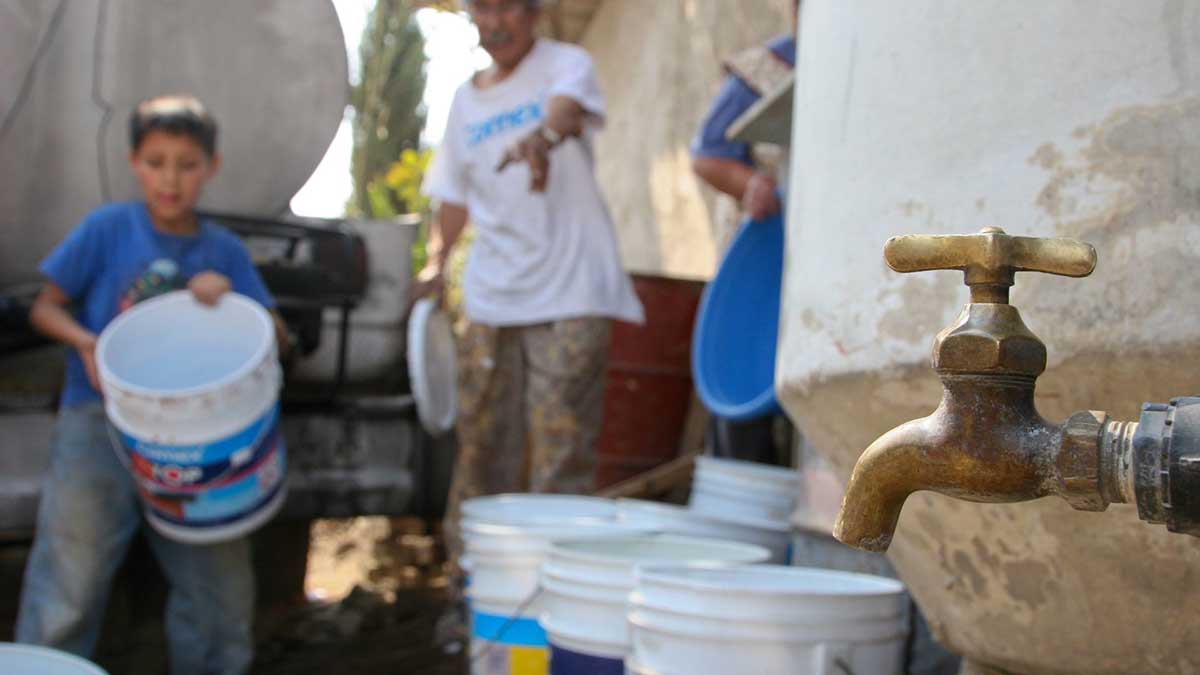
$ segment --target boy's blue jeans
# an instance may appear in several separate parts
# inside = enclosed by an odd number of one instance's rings
[[[55,428],[50,472],[42,491],[34,543],[26,568],[16,634],[17,641],[48,646],[89,657],[96,644],[113,578],[142,519],[132,477],[111,448],[106,418],[101,403],[89,403],[61,410]],[[175,542],[146,527],[144,531],[170,585],[167,607],[166,626],[171,673],[177,675],[208,674],[232,675],[247,672],[253,656],[252,623],[255,593],[248,541],[244,538],[215,545],[197,546]]]

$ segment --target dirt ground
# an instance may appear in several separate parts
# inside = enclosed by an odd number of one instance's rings
[[[275,626],[261,639],[254,673],[265,675],[300,675],[310,673],[426,673],[430,675],[457,675],[468,672],[462,644],[435,645],[435,627],[446,605],[446,580],[443,549],[436,535],[427,534],[426,522],[411,518],[357,518],[318,521],[312,525],[305,590],[309,603],[270,621]]]

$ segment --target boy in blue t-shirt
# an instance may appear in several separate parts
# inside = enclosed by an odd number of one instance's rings
[[[98,335],[117,315],[137,302],[173,290],[187,288],[199,302],[212,305],[231,290],[253,298],[272,311],[275,305],[240,241],[225,229],[198,219],[194,209],[203,187],[218,169],[215,122],[196,99],[171,95],[141,102],[130,117],[130,166],[141,188],[143,201],[106,205],[94,210],[39,266],[47,281],[31,311],[31,322],[38,331],[71,347],[53,444],[50,472],[42,491],[35,539],[26,570],[16,635],[18,642],[41,644],[89,657],[95,646],[113,577],[142,521],[133,479],[112,448],[99,390],[94,352]],[[211,545],[188,545],[164,538],[151,528],[143,528],[171,586],[166,621],[171,673],[246,673],[253,657],[252,624],[254,591],[249,545],[246,539]],[[278,336],[287,335],[274,311]]]

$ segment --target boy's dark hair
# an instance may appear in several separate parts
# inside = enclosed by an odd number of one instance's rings
[[[180,95],[154,97],[141,102],[134,109],[130,116],[129,125],[131,149],[136,153],[148,132],[158,130],[173,134],[185,135],[196,141],[210,158],[215,155],[217,135],[217,124],[199,100],[191,96]]]

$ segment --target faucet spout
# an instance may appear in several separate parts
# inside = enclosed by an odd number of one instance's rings
[[[937,410],[927,417],[907,422],[884,434],[868,447],[854,468],[833,533],[843,543],[866,551],[883,552],[889,547],[905,500],[914,492],[927,490],[964,500],[980,502],[1012,502],[1029,500],[1058,492],[1061,479],[1057,464],[1063,437],[1063,426],[1048,423],[1033,407],[1033,378],[996,375],[943,374],[943,398]]]
[[[928,428],[930,417],[906,423],[887,432],[870,445],[858,460],[847,488],[833,532],[834,537],[846,544],[865,551],[878,552],[886,551],[890,545],[904,503],[910,494],[926,488],[925,481],[912,470],[920,466],[924,448],[930,435]]]

